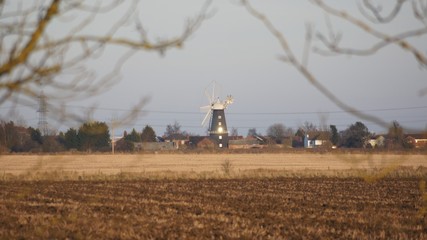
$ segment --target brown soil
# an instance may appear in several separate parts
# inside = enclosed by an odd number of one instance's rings
[[[336,178],[316,177],[312,178],[212,179],[97,181],[0,181],[0,239],[146,239],[150,238],[171,239],[231,239],[235,238],[252,239],[337,239],[427,239],[427,219],[423,194],[419,179],[413,178],[386,178],[370,183],[358,178]]]

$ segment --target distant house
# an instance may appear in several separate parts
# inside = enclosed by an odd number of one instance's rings
[[[217,148],[218,144],[216,140],[209,136],[191,136],[189,139],[189,146],[192,148],[208,149],[212,149]]]
[[[377,148],[386,146],[385,145],[385,142],[386,138],[382,135],[378,135],[371,137],[368,141],[368,145],[373,148]]]
[[[135,144],[134,142],[135,149],[138,151],[153,151],[170,150],[174,150],[175,148],[173,142],[136,142]]]
[[[261,148],[263,147],[264,139],[260,138],[262,137],[253,136],[249,136],[246,138],[242,138],[244,137],[237,138],[234,140],[229,140],[229,148],[232,149],[244,149],[257,148]]]
[[[304,147],[306,148],[310,148],[327,147],[332,146],[332,144],[330,140],[330,132],[326,131],[317,131],[315,132],[310,132],[305,135],[304,140]]]
[[[410,144],[413,144],[415,148],[427,148],[427,133],[418,133],[416,134],[406,134],[405,133],[404,138],[406,142],[413,142]],[[387,145],[387,141],[390,141],[390,137],[386,134],[387,135],[377,135],[372,137],[368,142],[369,145],[374,148],[383,147]]]
[[[166,142],[170,142],[174,144],[172,145],[177,149],[181,148],[185,148],[188,146],[189,142],[189,137],[182,134],[175,134],[164,138],[165,143]]]
[[[406,138],[410,137],[414,139],[415,139],[415,148],[427,148],[427,133],[420,133],[416,134],[406,134],[405,136]]]
[[[229,136],[229,140],[241,140],[245,138],[242,136]]]
[[[250,137],[257,139],[258,143],[262,145],[262,144],[266,144],[267,140],[265,137],[258,135],[252,135],[254,136],[249,136],[246,138],[252,138]]]
[[[205,137],[200,141],[196,144],[197,148],[208,149],[213,149],[217,146],[216,142],[211,138],[209,137]]]

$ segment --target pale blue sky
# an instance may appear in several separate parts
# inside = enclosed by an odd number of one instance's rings
[[[335,124],[340,131],[356,121],[362,121],[374,132],[385,132],[383,128],[344,112],[320,93],[300,74],[290,65],[277,60],[282,53],[279,44],[260,22],[253,17],[242,7],[229,0],[216,0],[211,7],[215,14],[203,23],[200,29],[187,41],[182,49],[167,51],[165,57],[153,52],[142,52],[133,56],[122,68],[121,81],[105,93],[83,101],[67,102],[67,105],[86,107],[95,104],[99,107],[94,116],[94,120],[109,121],[113,115],[121,115],[144,96],[150,96],[150,101],[144,109],[152,111],[138,118],[132,125],[120,128],[130,130],[134,127],[139,131],[147,124],[153,126],[158,135],[162,135],[167,124],[177,121],[182,125],[182,129],[195,134],[202,134],[206,131],[200,126],[203,116],[198,107],[208,104],[203,90],[214,80],[222,86],[222,96],[233,94],[235,101],[226,111],[228,128],[235,127],[241,135],[246,135],[248,128],[255,128],[262,134],[271,124],[280,123],[295,129],[306,121],[316,124]],[[427,122],[427,97],[418,95],[420,90],[427,87],[427,69],[422,69],[412,56],[398,47],[391,46],[370,57],[344,56],[326,57],[311,53],[309,67],[319,80],[345,102],[362,111],[366,111],[387,121],[397,120],[404,126],[425,130]],[[325,18],[323,11],[306,1],[296,0],[282,1],[257,1],[255,7],[267,15],[288,40],[298,58],[302,55],[305,37],[305,23],[313,23],[316,30],[325,32]],[[180,33],[187,18],[194,16],[201,6],[201,2],[195,0],[175,1],[141,1],[139,12],[144,25],[153,39],[173,36]],[[343,45],[359,47],[369,46],[373,38],[335,18],[330,18],[335,29],[343,32]],[[388,32],[399,31],[420,26],[411,19],[410,8],[405,8],[403,14],[393,26],[383,28]],[[103,56],[89,64],[100,73],[116,61],[118,49],[107,49]],[[35,110],[16,109],[29,125],[37,126],[37,114]],[[358,16],[355,1],[331,1],[335,7],[349,9]],[[108,18],[96,21],[92,31],[104,28],[120,15],[118,11]],[[411,43],[419,47],[427,54],[426,37],[410,39]],[[55,123],[56,127],[63,129],[70,127]],[[320,46],[320,42],[314,41],[313,46]],[[125,35],[134,33],[123,31]],[[57,31],[57,26],[51,26]]]

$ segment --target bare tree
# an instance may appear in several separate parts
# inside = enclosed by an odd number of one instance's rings
[[[29,106],[37,105],[39,95],[42,90],[49,104],[49,110],[57,116],[66,114],[61,103],[70,99],[91,97],[110,88],[119,80],[121,68],[131,56],[138,52],[145,51],[155,51],[161,54],[171,48],[181,48],[186,40],[197,30],[207,15],[209,0],[204,4],[196,16],[186,22],[180,35],[164,39],[152,40],[145,29],[138,12],[140,1],[96,1],[74,0],[9,1],[0,0],[0,105],[8,101]],[[99,59],[107,49],[118,48],[119,52],[113,68],[105,69],[103,74],[99,76],[91,67],[90,63]],[[104,32],[99,28],[101,19],[108,18],[116,9],[121,9],[120,17]],[[146,102],[148,98],[144,98],[135,106],[135,110],[140,109]],[[132,35],[120,33],[124,30],[133,31]]]
[[[258,134],[256,128],[252,128],[248,129],[247,137],[248,136],[257,136]]]
[[[311,0],[310,2],[324,11],[329,15],[336,17],[360,29],[361,31],[375,39],[371,47],[364,49],[355,49],[351,47],[346,47],[341,45],[341,40],[343,33],[334,31],[331,23],[327,21],[328,30],[327,33],[315,32],[311,25],[307,25],[306,40],[304,47],[304,53],[302,57],[298,58],[293,50],[290,46],[287,38],[270,20],[267,15],[262,13],[252,6],[248,0],[241,0],[241,3],[251,15],[260,21],[278,42],[281,45],[282,53],[280,60],[289,64],[301,73],[306,80],[325,96],[343,110],[356,116],[361,119],[367,120],[374,123],[387,128],[390,123],[380,118],[368,113],[361,112],[350,104],[343,101],[332,91],[321,82],[308,66],[308,60],[310,55],[313,39],[316,38],[322,43],[322,47],[317,46],[313,48],[314,52],[324,55],[335,55],[340,54],[364,56],[374,55],[380,50],[391,45],[397,46],[403,50],[403,52],[412,55],[418,64],[423,68],[427,68],[427,58],[425,53],[425,49],[421,49],[409,42],[409,39],[422,36],[427,36],[427,0],[407,0],[385,1],[387,5],[392,5],[391,12],[385,13],[382,11],[383,7],[379,4],[375,4],[373,0],[360,0],[358,5],[363,17],[359,18],[344,10],[339,10],[328,4],[323,0]],[[390,34],[381,31],[380,24],[394,24],[390,22],[399,16],[404,5],[411,5],[412,13],[413,18],[420,24],[416,28]],[[421,95],[427,95],[427,88],[421,90]]]
[[[164,134],[165,137],[174,138],[178,137],[179,138],[184,138],[190,134],[185,131],[183,131],[181,130],[181,126],[176,120],[173,124],[169,124],[166,126],[166,130]]]
[[[311,132],[315,132],[319,131],[319,130],[317,126],[310,122],[307,121],[303,123],[304,124],[300,126],[299,129],[301,129],[306,133]]]
[[[267,135],[276,141],[276,143],[282,143],[284,138],[287,137],[289,137],[293,135],[293,130],[290,128],[284,127],[286,126],[280,123],[276,123],[268,127],[267,131]]]
[[[237,137],[238,135],[238,129],[234,127],[233,126],[230,132],[230,136]]]

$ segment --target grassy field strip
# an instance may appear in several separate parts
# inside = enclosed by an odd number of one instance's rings
[[[222,165],[227,159],[232,164],[233,170],[271,169],[276,170],[336,170],[359,169],[376,169],[403,166],[416,168],[420,166],[427,167],[427,155],[368,154],[322,154],[300,153],[280,153],[278,154],[124,154],[109,155],[105,154],[81,155],[4,155],[0,156],[0,172],[17,175],[34,172],[67,171],[90,174],[96,173],[115,174],[122,172],[153,172],[162,171],[185,172],[203,172],[220,171]]]

